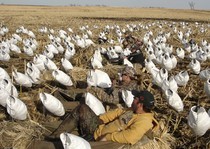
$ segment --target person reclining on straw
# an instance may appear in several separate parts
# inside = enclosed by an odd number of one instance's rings
[[[131,108],[126,109],[118,108],[114,110],[111,110],[106,113],[97,116],[85,103],[81,102],[73,111],[69,113],[59,125],[50,135],[46,137],[47,142],[43,141],[42,143],[35,143],[34,146],[35,148],[39,148],[39,146],[43,146],[45,143],[49,145],[50,142],[57,146],[61,144],[59,138],[61,133],[65,132],[70,133],[78,126],[79,134],[80,136],[88,141],[110,141],[125,144],[130,144],[132,145],[136,143],[145,135],[149,132],[157,130],[159,126],[151,111],[154,106],[154,96],[148,91],[142,91],[132,90],[132,93],[134,96]],[[57,138],[57,142],[53,139]]]
[[[116,80],[113,81],[112,87],[104,89],[97,87],[90,87],[86,90],[95,96],[104,103],[107,104],[112,104],[116,105],[120,103],[120,104],[124,103],[123,99],[122,98],[122,90],[139,90],[139,85],[138,83],[135,69],[133,67],[125,66],[122,71],[121,71],[119,75],[120,75],[120,79],[118,81]]]
[[[121,72],[120,73],[120,77],[121,79],[116,81],[115,79],[113,82],[113,83],[112,87],[104,89],[103,88],[95,87],[87,87],[86,89],[72,90],[62,90],[60,89],[54,92],[54,97],[55,95],[58,99],[62,100],[62,96],[59,94],[64,94],[69,96],[70,97],[75,100],[77,100],[77,97],[81,97],[78,95],[83,94],[88,91],[88,92],[92,94],[101,101],[105,104],[112,105],[116,105],[120,103],[124,103],[123,98],[122,100],[122,95],[121,91],[124,90],[137,90],[139,89],[139,85],[137,80],[136,73],[135,69],[133,67],[125,66]],[[65,104],[65,102],[62,103]]]

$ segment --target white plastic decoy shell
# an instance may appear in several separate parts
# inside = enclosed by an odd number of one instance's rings
[[[62,71],[60,70],[54,70],[52,73],[52,75],[56,81],[57,81],[62,84],[66,86],[72,86],[73,84],[73,83],[69,75],[68,75]]]
[[[201,136],[205,134],[206,132],[210,127],[210,117],[209,115],[203,107],[200,107],[195,106],[191,107],[188,117],[188,124],[193,130],[196,135]]]
[[[189,65],[190,69],[192,70],[194,74],[199,74],[200,72],[201,66],[199,61],[195,59],[192,59]]]
[[[126,58],[124,58],[123,61],[123,65],[126,65],[130,67],[133,67],[133,64]]]
[[[46,69],[51,70],[57,70],[58,68],[56,65],[51,59],[47,58],[46,59],[44,63],[44,64],[46,68]]]
[[[179,112],[183,111],[184,105],[179,95],[174,91],[170,89],[167,89],[165,92],[166,97],[168,104],[172,107],[177,111]]]
[[[57,116],[63,116],[65,113],[64,107],[63,105],[57,98],[50,94],[46,93],[42,92],[44,93],[39,93],[39,97],[46,109],[50,112]]]
[[[9,99],[10,94],[3,88],[0,86],[0,105],[3,105],[1,106],[6,107],[6,101],[8,97]]]
[[[12,73],[13,76],[16,83],[25,87],[32,87],[32,82],[29,76],[19,72],[17,72],[16,68]]]
[[[175,79],[178,85],[179,86],[183,86],[187,85],[187,84],[189,80],[189,76],[187,71],[183,71],[179,72],[176,76],[175,74]]]
[[[92,94],[88,92],[85,94],[85,102],[93,111],[96,115],[99,115],[105,113],[105,109],[101,101],[98,99]]]
[[[21,120],[25,120],[27,117],[28,112],[25,103],[24,103],[19,99],[13,96],[9,96],[6,101],[7,105],[6,104],[7,111],[10,116],[15,119]]]
[[[210,78],[210,69],[208,68],[209,69],[202,70],[199,75],[199,76],[201,79],[202,80],[208,80],[206,79]]]
[[[66,149],[91,149],[91,147],[88,141],[87,141],[81,137],[78,136],[73,134],[67,133],[63,132],[65,133],[61,133],[60,135],[60,139],[63,145],[63,148]]]
[[[6,72],[3,68],[0,67],[0,81],[4,79],[10,80],[10,77],[8,73],[7,74],[7,70]]]
[[[210,98],[210,78],[205,82],[204,87],[204,91],[209,98]]]
[[[108,74],[105,72],[101,70],[95,69],[97,70],[90,70],[88,73],[87,78],[87,82],[89,86],[98,86],[102,88],[108,88],[112,86],[112,83],[110,78]]]
[[[69,70],[73,69],[73,67],[70,61],[65,58],[62,58],[61,61],[61,63],[66,72],[70,71]]]
[[[154,79],[155,82],[154,83],[160,87],[162,86],[162,84],[163,80],[168,78],[168,72],[165,68],[161,68],[160,70],[156,75]]]
[[[127,106],[127,107],[131,107],[133,100],[134,96],[131,91],[127,90],[122,90],[122,97],[124,101]]]

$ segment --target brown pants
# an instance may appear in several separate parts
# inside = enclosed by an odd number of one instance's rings
[[[91,141],[90,144],[92,149],[108,149],[106,148],[118,149],[124,145],[114,142],[107,141],[105,142],[98,142],[92,141],[90,140],[90,136],[93,136],[93,133],[100,123],[98,116],[96,116],[94,112],[85,104],[80,104],[80,105],[76,107],[73,111],[66,116],[63,121],[59,121],[54,123],[49,123],[44,126],[47,128],[53,131],[53,132],[50,136],[58,139],[55,141],[37,140],[33,140],[28,149],[63,149],[63,147],[62,143],[59,139],[60,134],[64,132],[67,132],[72,133],[73,130],[78,126],[80,131],[80,135],[88,141]]]

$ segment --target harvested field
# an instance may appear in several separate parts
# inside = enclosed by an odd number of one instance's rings
[[[177,27],[177,30],[186,33],[189,27],[192,32],[187,39],[193,39],[200,46],[203,39],[210,43],[210,11],[194,10],[180,10],[170,9],[148,8],[123,8],[101,7],[61,7],[39,6],[14,6],[0,5],[0,18],[1,26],[7,26],[10,32],[0,37],[2,41],[11,38],[18,28],[22,26],[32,31],[36,35],[36,39],[38,46],[34,54],[38,54],[43,53],[46,45],[50,43],[48,36],[49,33],[40,33],[39,29],[43,27],[54,30],[57,37],[60,29],[67,31],[68,27],[73,29],[74,33],[68,32],[69,35],[77,34],[82,36],[83,31],[78,28],[87,25],[94,35],[91,38],[95,44],[85,49],[75,45],[76,55],[70,60],[75,69],[67,73],[72,77],[73,82],[86,81],[87,72],[90,68],[90,61],[94,51],[99,47],[107,48],[111,45],[109,43],[99,44],[97,40],[100,32],[108,25],[112,26],[117,25],[121,28],[127,29],[126,25],[136,24],[140,29],[132,32],[132,34],[142,40],[148,31],[153,31],[153,37],[156,37],[160,32],[171,33],[170,37],[167,41],[168,44],[173,46],[173,54],[176,55],[176,49],[180,47],[184,48],[177,35],[169,24],[172,24]],[[163,93],[160,88],[152,83],[152,76],[143,68],[136,67],[138,73],[141,77],[141,88],[150,90],[154,95],[156,100],[155,109],[154,109],[157,120],[163,122],[162,135],[167,132],[166,140],[161,141],[159,148],[169,148],[167,145],[171,143],[170,148],[186,148],[192,149],[196,148],[203,149],[210,149],[210,129],[201,137],[196,136],[188,125],[187,118],[191,107],[198,105],[204,107],[207,112],[210,108],[210,99],[203,90],[205,82],[199,78],[199,74],[194,74],[189,67],[190,58],[181,59],[177,58],[177,67],[170,71],[168,75],[175,75],[183,70],[187,70],[190,77],[187,85],[178,88],[178,93],[184,104],[184,111],[178,112],[169,106]],[[21,121],[13,119],[8,115],[4,107],[0,106],[0,121],[1,125],[0,138],[0,148],[8,148],[23,149],[27,147],[31,140],[35,138],[39,139],[43,138],[42,134],[47,131],[41,124],[47,122],[57,121],[59,118],[49,114],[44,114],[36,109],[39,101],[38,94],[42,91],[50,93],[59,86],[51,76],[51,71],[44,71],[42,74],[42,83],[38,85],[34,85],[30,88],[21,87],[16,84],[19,93],[19,97],[27,106],[29,114],[27,120]],[[11,78],[12,72],[16,67],[19,72],[24,72],[26,68],[26,63],[33,61],[33,56],[26,55],[23,51],[23,43],[19,41],[18,45],[23,53],[10,52],[10,61],[0,61],[0,67],[5,69],[9,74]],[[106,71],[110,76],[115,77],[121,66],[111,64],[103,57],[103,66],[102,70]],[[60,60],[64,55],[56,55],[53,60],[59,69],[63,70]],[[201,71],[210,68],[210,58],[201,63]],[[118,41],[114,31],[110,31],[108,38]],[[129,148],[133,149],[140,148],[139,144],[132,146],[124,146],[124,148]],[[28,35],[20,34],[23,39],[28,38]],[[146,52],[143,50],[147,47],[144,45],[142,49],[146,57]],[[75,83],[73,88],[77,89]],[[152,145],[151,148],[157,148]],[[155,22],[156,25],[151,25]],[[114,44],[119,46],[119,43]],[[147,25],[148,29],[145,29]]]

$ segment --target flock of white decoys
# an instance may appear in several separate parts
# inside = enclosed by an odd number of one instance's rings
[[[207,34],[210,24],[204,24],[196,22],[191,24],[194,28],[193,30],[188,22],[178,22],[156,21],[146,24],[141,23],[137,24],[128,24],[122,27],[118,25],[107,25],[102,27],[101,31],[97,36],[101,43],[106,41],[109,46],[105,47],[104,44],[98,44],[98,41],[93,41],[93,30],[99,30],[100,26],[94,25],[92,29],[87,25],[79,27],[80,34],[76,34],[71,28],[57,30],[45,27],[40,28],[36,31],[36,35],[30,30],[22,26],[17,28],[15,33],[11,33],[5,24],[0,27],[0,36],[2,36],[0,43],[0,59],[1,63],[10,61],[10,54],[14,53],[18,54],[23,53],[32,59],[26,65],[25,72],[19,72],[16,68],[12,69],[11,77],[5,69],[0,67],[0,104],[7,109],[8,114],[13,118],[19,120],[25,120],[28,114],[27,107],[23,101],[19,98],[19,92],[14,85],[19,85],[29,88],[36,84],[42,83],[40,77],[44,70],[51,70],[53,76],[56,81],[66,86],[73,86],[71,78],[67,72],[75,68],[70,61],[78,49],[85,49],[92,46],[95,50],[91,60],[91,65],[93,69],[88,72],[87,79],[88,86],[98,86],[102,88],[110,87],[112,83],[107,73],[99,69],[104,67],[102,63],[103,59],[101,54],[106,54],[110,58],[117,58],[122,55],[128,56],[131,52],[128,48],[123,49],[122,43],[124,39],[123,35],[127,30],[131,33],[140,32],[145,32],[141,38],[144,44],[143,50],[146,54],[145,67],[147,71],[150,75],[153,83],[161,88],[165,96],[167,103],[178,112],[185,111],[183,101],[179,95],[178,88],[186,85],[190,79],[189,70],[197,76],[199,80],[204,82],[203,90],[206,94],[206,98],[210,100],[210,67],[202,68],[201,63],[210,63],[210,43],[204,38],[200,43],[190,40],[196,29],[199,34]],[[195,105],[190,109],[188,117],[188,124],[194,131],[196,135],[201,136],[210,128],[210,109],[207,113],[206,108]],[[47,93],[43,92],[39,94],[40,99],[47,110],[57,116],[63,116],[65,113],[63,106],[57,98]],[[105,112],[101,104],[102,109],[95,109],[98,102],[90,93],[86,93],[86,102],[98,115]],[[171,72],[177,67],[177,63],[184,59],[188,59],[189,63],[187,68],[174,75],[169,76]],[[123,97],[128,107],[132,105],[132,94],[128,91],[123,91]],[[37,36],[46,34],[49,42],[41,48],[39,42]],[[183,46],[178,47],[169,44],[168,41],[171,37]],[[124,64],[133,67],[133,64],[124,58]],[[62,55],[61,61],[55,61],[55,55]],[[108,33],[113,33],[113,39],[108,39]],[[149,29],[155,27],[158,30],[155,33]],[[166,32],[165,27],[172,29]],[[62,134],[61,139],[65,136],[70,134]],[[58,69],[62,66],[65,71]],[[20,42],[23,46],[20,47]]]

